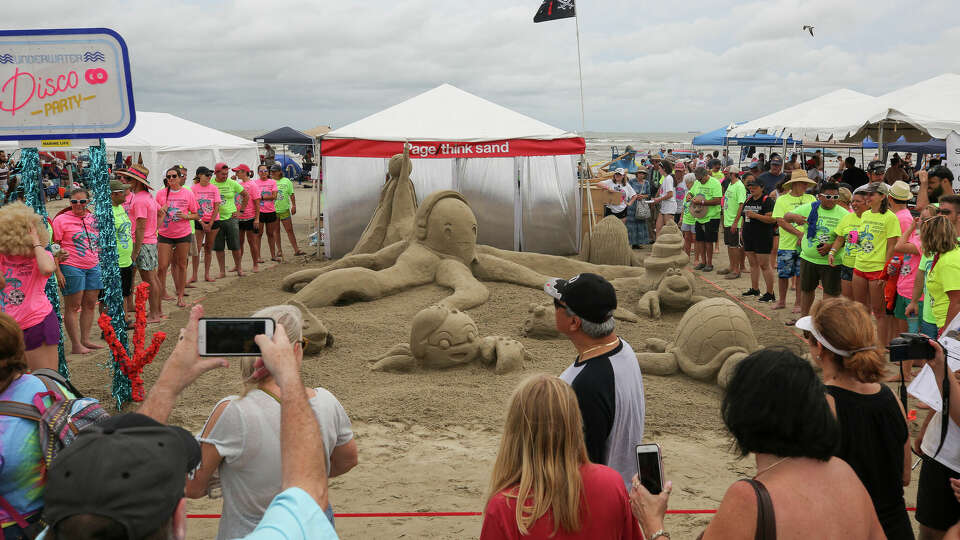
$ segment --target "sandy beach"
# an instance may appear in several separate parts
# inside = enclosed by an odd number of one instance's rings
[[[431,284],[376,301],[314,310],[335,336],[334,346],[304,360],[305,383],[326,388],[339,398],[352,420],[359,451],[359,466],[330,483],[330,498],[337,513],[400,512],[482,512],[490,470],[498,447],[507,398],[520,380],[535,372],[558,374],[573,360],[574,352],[568,341],[521,338],[519,333],[530,303],[545,303],[543,292],[507,284],[489,283],[490,301],[469,311],[484,335],[503,335],[520,339],[534,358],[523,371],[499,376],[479,365],[441,371],[404,374],[370,372],[369,361],[408,338],[407,321],[421,309],[446,296],[445,289]],[[755,472],[752,458],[738,459],[719,416],[720,388],[678,375],[669,377],[645,376],[646,406],[646,442],[661,443],[667,478],[675,481],[671,509],[716,509],[728,485]],[[265,306],[284,302],[292,295],[279,289],[282,277],[303,267],[321,264],[306,257],[290,258],[292,251],[284,236],[285,263],[267,265],[260,273],[238,278],[234,275],[190,290],[189,302],[201,302],[209,316],[246,316]],[[335,526],[343,538],[476,538],[483,518],[475,517],[340,517]],[[199,433],[215,402],[239,389],[239,369],[236,365],[204,375],[180,399],[169,421]],[[792,315],[748,299],[746,312],[761,345],[786,346],[803,353],[801,339],[781,321]],[[107,352],[69,357],[73,381],[82,391],[110,404]],[[618,324],[618,334],[640,351],[647,337],[671,336],[682,313],[667,312],[661,320]],[[748,276],[726,281],[711,273],[698,278],[698,294],[707,296],[738,295],[749,286]],[[666,526],[675,538],[693,538],[709,522],[709,515],[670,515]],[[294,219],[302,249],[309,250],[305,240],[313,229],[308,210],[312,191],[296,189],[302,211]],[[166,322],[148,327],[149,331],[163,330],[173,337],[185,323],[187,312],[165,301]],[[189,539],[215,538],[217,519],[190,519]],[[155,363],[146,367],[144,377],[149,388],[176,340],[168,338]],[[189,500],[189,514],[219,514],[220,500]],[[908,507],[915,503],[916,473],[906,495]],[[725,251],[717,256],[719,269],[726,265]],[[61,202],[49,204],[54,213]],[[921,422],[911,424],[914,434]]]

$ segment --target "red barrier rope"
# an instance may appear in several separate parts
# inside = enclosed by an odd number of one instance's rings
[[[694,274],[700,279],[722,292],[735,301],[760,316],[769,321],[773,320],[770,317],[759,311],[728,292],[727,291],[711,281],[699,275]],[[799,339],[803,340],[803,337],[792,330],[789,330],[791,334],[795,335]]]

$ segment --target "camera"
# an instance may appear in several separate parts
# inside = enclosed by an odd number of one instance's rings
[[[892,339],[887,348],[890,354],[890,362],[899,362],[913,360],[932,360],[935,356],[935,350],[929,342],[929,338],[925,335],[912,333],[901,333],[899,337]]]

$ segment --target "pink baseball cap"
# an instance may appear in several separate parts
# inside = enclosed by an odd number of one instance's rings
[[[215,165],[214,170],[214,171],[218,171],[222,169],[229,169],[229,167],[226,163],[222,162],[220,162]]]
[[[250,168],[245,164],[241,164],[236,167],[233,168],[232,171],[243,171],[248,173],[252,172]]]

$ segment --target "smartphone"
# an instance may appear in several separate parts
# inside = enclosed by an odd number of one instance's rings
[[[272,338],[276,322],[271,318],[200,318],[198,332],[198,352],[200,356],[260,356],[260,350],[254,339],[255,335],[262,334]]]
[[[663,477],[662,470],[661,449],[657,443],[651,444],[640,444],[636,445],[636,449],[638,472],[638,476],[641,483],[651,494],[660,494],[663,488]]]

